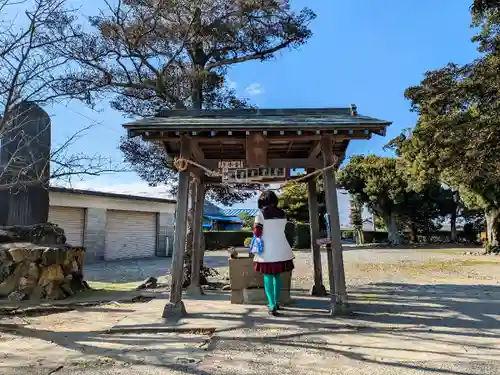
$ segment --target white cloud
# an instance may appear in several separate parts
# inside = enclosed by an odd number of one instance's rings
[[[253,96],[259,95],[263,93],[264,93],[264,88],[258,83],[253,83],[246,87],[245,91],[248,95]]]

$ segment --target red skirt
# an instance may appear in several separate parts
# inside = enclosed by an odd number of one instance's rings
[[[254,270],[263,274],[277,274],[285,272],[289,272],[293,270],[294,266],[293,259],[287,261],[273,262],[262,263],[258,262],[254,262]]]

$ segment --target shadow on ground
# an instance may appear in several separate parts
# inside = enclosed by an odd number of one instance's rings
[[[118,261],[104,261],[97,263],[91,263],[85,266],[85,279],[90,282],[117,283],[139,283],[151,276],[158,278],[170,274],[172,258],[148,258],[146,259],[120,260]],[[205,260],[207,266],[215,269],[228,266],[228,259],[227,255],[216,255],[207,253]]]
[[[306,352],[318,361],[340,359],[361,362],[368,365],[393,367],[398,371],[409,370],[452,375],[481,374],[472,370],[436,369],[431,363],[460,361],[471,362],[495,361],[500,354],[500,286],[487,286],[444,284],[433,285],[377,283],[352,291],[351,297],[355,315],[345,318],[328,318],[328,298],[309,298],[303,290],[294,290],[295,304],[286,309],[280,319],[263,314],[264,307],[243,307],[239,313],[232,312],[232,306],[226,303],[229,294],[212,294],[197,299],[207,302],[203,311],[189,314],[189,320],[203,319],[225,324],[227,328],[217,329],[215,335],[183,335],[167,333],[120,333],[110,335],[108,331],[86,331],[56,332],[24,326],[10,327],[7,332],[21,338],[34,338],[89,356],[107,357],[117,361],[140,365],[146,364],[184,371],[189,374],[206,375],[215,373],[197,366],[207,354],[215,358],[230,350],[232,358],[247,358],[254,362],[262,347],[271,348],[274,356],[290,356],[290,366]],[[261,358],[264,373],[266,357],[265,352]],[[222,304],[223,309],[215,310],[216,304]],[[265,333],[274,328],[276,333],[271,335]]]

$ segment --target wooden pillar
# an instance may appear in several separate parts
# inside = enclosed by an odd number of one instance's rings
[[[179,172],[178,183],[177,204],[176,211],[174,240],[172,260],[170,294],[169,301],[165,306],[163,312],[162,317],[168,319],[177,319],[186,314],[186,310],[182,298],[183,271],[184,255],[186,238],[188,207],[189,183],[190,174],[189,169]],[[191,142],[185,135],[181,135],[181,150],[180,157],[186,159],[190,158],[191,152]]]
[[[311,248],[313,261],[314,275],[314,284],[311,290],[311,295],[316,296],[326,296],[326,290],[323,284],[322,265],[320,247],[317,243],[319,236],[318,206],[316,182],[316,178],[312,178],[307,181],[308,187],[308,196],[309,216],[310,226]],[[314,170],[309,170],[306,172],[310,173]]]
[[[196,193],[194,202],[193,231],[192,257],[191,264],[191,283],[186,292],[191,295],[200,295],[204,294],[201,288],[200,281],[200,273],[203,247],[201,245],[201,239],[203,219],[203,210],[205,191],[205,186],[202,177],[192,186],[195,186]]]
[[[202,186],[203,192],[201,196],[201,201],[200,206],[201,214],[200,219],[201,217],[200,228],[200,243],[199,241],[200,247],[199,245],[201,255],[200,256],[200,262],[199,267],[201,271],[201,268],[204,264],[204,260],[206,248],[205,237],[203,233],[204,213],[204,208],[206,192],[206,181]]]
[[[333,268],[333,274],[335,290],[331,294],[330,315],[342,315],[350,312],[346,289],[342,247],[337,193],[335,175],[335,168],[326,170],[323,174],[325,186],[325,195],[327,210],[329,217],[330,234],[332,251],[332,258],[333,264],[328,265]],[[325,167],[329,167],[336,162],[333,150],[333,142],[331,136],[324,136],[321,140],[321,149]]]

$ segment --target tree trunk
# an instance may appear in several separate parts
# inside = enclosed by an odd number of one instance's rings
[[[486,221],[487,243],[486,247],[487,251],[494,252],[498,252],[500,249],[500,209],[497,208],[486,211],[485,216]]]
[[[457,235],[456,222],[458,214],[459,204],[460,200],[460,196],[458,191],[454,191],[453,194],[453,199],[454,205],[452,213],[450,219],[450,241],[453,242],[457,242]]]
[[[357,244],[362,245],[364,244],[364,234],[362,229],[358,229],[356,230],[357,240]]]
[[[456,207],[454,211],[451,215],[450,220],[450,241],[453,242],[457,242],[457,230],[456,226],[457,214]]]
[[[397,214],[392,214],[390,215],[386,215],[383,217],[388,233],[388,240],[391,245],[400,245],[402,241],[401,242],[401,237],[398,228]]]
[[[410,226],[410,241],[413,243],[417,243],[419,242],[418,237],[418,231],[415,223],[411,223]]]

